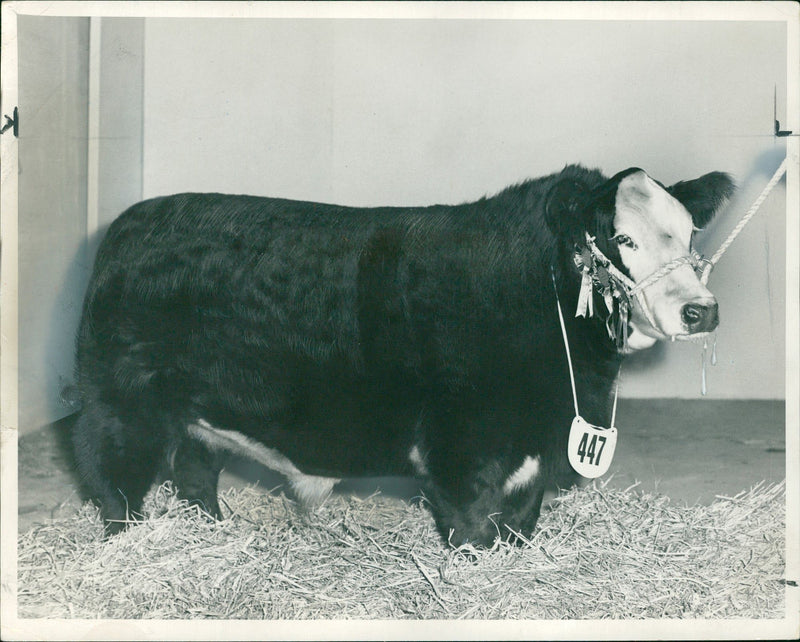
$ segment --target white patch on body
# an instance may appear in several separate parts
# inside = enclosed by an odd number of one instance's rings
[[[521,466],[507,478],[503,488],[505,494],[508,495],[529,485],[534,482],[539,473],[540,463],[540,458],[538,455],[534,458],[526,456]]]
[[[417,475],[422,476],[428,475],[428,471],[426,463],[417,445],[414,445],[409,452],[408,458]]]
[[[304,474],[286,457],[278,451],[268,447],[238,432],[216,428],[201,418],[196,424],[189,425],[187,429],[189,435],[214,450],[225,450],[234,454],[252,459],[273,470],[286,476],[299,499],[305,504],[316,504],[326,498],[339,479]]]
[[[693,222],[691,215],[682,204],[643,171],[637,171],[623,178],[618,185],[615,204],[614,234],[628,236],[636,246],[618,245],[620,257],[635,283],[641,281],[669,262],[690,253]],[[629,338],[630,349],[649,347],[658,339],[687,335],[687,330],[681,315],[683,306],[689,303],[711,306],[715,301],[713,294],[701,283],[691,264],[683,264],[646,288],[643,293],[659,328],[652,328],[636,301],[633,306],[631,322],[634,331]]]

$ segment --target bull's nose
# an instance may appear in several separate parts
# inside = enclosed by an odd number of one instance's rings
[[[683,306],[681,313],[682,320],[690,334],[704,332],[709,332],[713,330],[717,327],[719,320],[717,302],[708,304],[690,303]]]

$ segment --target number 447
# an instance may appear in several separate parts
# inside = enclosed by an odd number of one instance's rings
[[[601,457],[606,441],[606,437],[593,434],[589,440],[589,434],[584,432],[577,449],[577,453],[580,457],[581,464],[585,458],[589,458],[589,463],[595,465],[599,465]]]

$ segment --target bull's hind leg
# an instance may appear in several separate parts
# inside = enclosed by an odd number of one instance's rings
[[[124,529],[131,516],[141,511],[144,496],[154,482],[163,457],[164,437],[150,427],[143,429],[139,421],[123,421],[112,407],[96,400],[87,400],[74,428],[73,443],[76,465],[82,482],[91,499],[100,506],[108,534],[114,534]]]
[[[169,462],[171,470],[171,476],[176,486],[180,497],[201,508],[216,519],[223,519],[218,502],[217,493],[219,475],[222,467],[220,455],[194,439],[185,436],[169,454]]]

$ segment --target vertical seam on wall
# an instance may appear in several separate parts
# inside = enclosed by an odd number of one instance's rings
[[[88,243],[98,231],[99,219],[99,176],[100,112],[101,50],[102,17],[90,17],[89,54],[89,90],[88,113],[87,168],[87,225],[86,234]]]
[[[145,191],[144,188],[145,172],[145,136],[144,127],[145,117],[146,65],[146,33],[148,22],[148,18],[141,18],[142,24],[140,32],[140,44],[139,48],[140,60],[140,72],[139,95],[140,104],[139,115],[139,181],[139,186],[138,200],[143,200]]]

